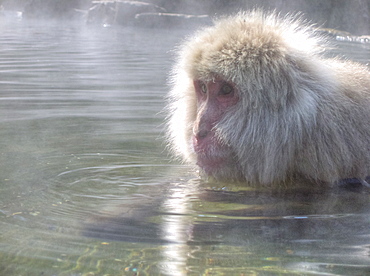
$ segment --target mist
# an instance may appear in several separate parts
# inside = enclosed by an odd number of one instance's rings
[[[72,0],[4,0],[0,2],[4,10],[22,12],[23,18],[34,19],[54,19],[73,20],[96,24],[115,25],[128,25],[164,28],[185,28],[189,25],[198,25],[211,24],[211,20],[216,17],[244,10],[259,8],[270,11],[275,10],[283,14],[290,13],[302,13],[306,19],[324,28],[329,28],[348,32],[354,35],[363,35],[370,34],[370,0],[355,0],[351,1],[343,0],[255,0],[231,0],[227,1],[217,0],[209,0],[199,1],[195,0],[183,1],[161,0],[133,1],[112,1]]]

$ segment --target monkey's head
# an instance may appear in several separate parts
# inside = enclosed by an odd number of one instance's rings
[[[261,183],[269,183],[283,179],[292,168],[293,157],[297,143],[302,143],[303,135],[309,135],[309,128],[315,118],[316,99],[315,94],[311,93],[310,82],[316,78],[320,78],[319,73],[314,73],[316,65],[310,59],[317,59],[318,50],[317,39],[311,36],[307,26],[302,27],[298,20],[290,18],[280,19],[274,14],[265,14],[258,10],[218,20],[214,26],[202,30],[184,44],[179,53],[179,59],[173,71],[173,88],[169,96],[169,138],[174,151],[188,161],[196,163],[206,175],[225,180],[238,180]]]

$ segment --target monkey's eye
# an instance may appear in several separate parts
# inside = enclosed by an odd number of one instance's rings
[[[207,92],[207,88],[205,83],[201,82],[200,85],[200,89],[203,94],[206,94]]]
[[[231,94],[234,90],[234,89],[231,85],[226,83],[226,84],[223,85],[220,91],[220,95],[227,95]]]

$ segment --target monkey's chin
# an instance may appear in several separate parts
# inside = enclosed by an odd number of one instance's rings
[[[235,173],[233,170],[233,166],[231,166],[232,161],[227,157],[229,156],[198,156],[196,164],[198,165],[202,173],[206,176],[212,177],[218,180],[229,180],[234,179],[235,175]]]
[[[200,167],[205,174],[209,175],[213,175],[217,174],[217,170],[218,171],[224,167],[225,161],[223,158],[199,158],[198,156],[197,162],[196,164]]]

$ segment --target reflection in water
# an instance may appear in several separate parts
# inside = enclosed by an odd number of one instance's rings
[[[369,199],[370,191],[360,186],[352,190],[338,188],[325,191],[299,188],[295,189],[284,189],[272,191],[253,189],[247,189],[228,184],[234,191],[215,188],[205,188],[206,183],[202,183],[197,180],[189,180],[187,184],[169,184],[165,194],[159,193],[152,203],[145,207],[147,212],[143,212],[143,203],[138,202],[136,207],[130,207],[136,210],[127,217],[126,205],[117,207],[114,213],[100,215],[86,225],[85,234],[103,239],[108,237],[129,242],[133,235],[138,242],[161,242],[161,272],[166,275],[185,275],[190,272],[203,273],[200,267],[191,267],[192,263],[197,260],[207,260],[204,268],[209,271],[220,272],[229,267],[230,257],[235,256],[233,262],[233,271],[242,273],[248,269],[252,271],[265,271],[263,263],[270,265],[269,270],[276,272],[286,270],[297,273],[308,272],[345,274],[355,270],[361,274],[370,272],[368,264],[370,257],[370,220],[368,214],[370,203]],[[112,227],[115,228],[115,235],[111,235]],[[242,258],[236,257],[235,253],[242,254]],[[153,226],[152,219],[157,221]],[[116,227],[119,219],[120,227]],[[121,210],[125,214],[118,214]],[[157,208],[158,213],[152,209]],[[256,262],[260,258],[265,259]]]
[[[94,29],[84,26],[0,21],[0,88],[0,225],[1,229],[0,250],[0,270],[3,275],[163,275],[264,275],[288,274],[366,275],[370,273],[370,240],[369,191],[363,188],[332,188],[325,190],[288,188],[272,191],[228,183],[206,183],[196,178],[192,168],[169,162],[162,138],[164,97],[167,91],[166,76],[171,64],[171,50],[186,34],[172,30],[120,29],[108,28]],[[340,52],[364,63],[370,62],[370,50],[367,45],[340,43]]]
[[[186,275],[186,271],[187,257],[189,249],[188,243],[191,239],[194,216],[191,206],[192,201],[197,200],[197,185],[191,181],[188,183],[177,183],[166,185],[163,191],[150,191],[151,197],[141,197],[136,200],[131,200],[130,204],[126,203],[115,207],[113,211],[104,211],[99,214],[92,217],[85,223],[83,234],[87,236],[105,240],[114,240],[134,242],[161,244],[158,254],[161,258],[159,266],[162,273],[166,275]],[[149,221],[156,220],[155,223]]]
[[[161,236],[170,242],[162,248],[162,255],[161,270],[166,275],[187,275],[187,271],[186,267],[189,249],[187,243],[190,239],[192,232],[194,215],[190,205],[192,200],[196,199],[196,185],[193,183],[183,183],[170,186],[169,192],[161,207],[163,210],[163,222],[161,226],[162,231]]]

